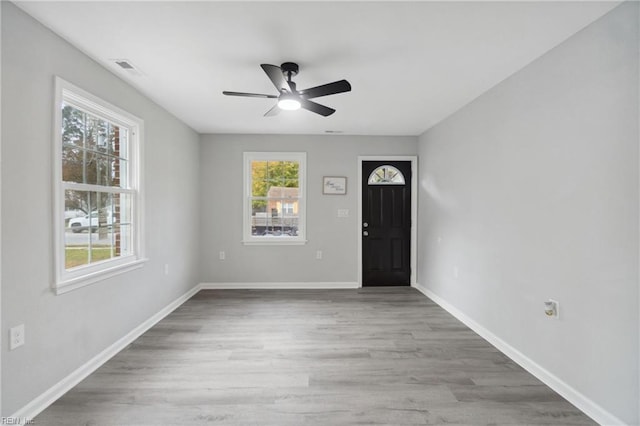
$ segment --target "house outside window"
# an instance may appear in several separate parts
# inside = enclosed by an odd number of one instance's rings
[[[140,162],[143,121],[57,77],[55,112],[54,198],[56,277],[53,290],[60,293],[102,280],[142,265],[142,244]]]
[[[244,157],[244,233],[243,240],[245,244],[305,244],[305,190],[304,183],[306,164],[306,153],[252,152],[245,152]]]

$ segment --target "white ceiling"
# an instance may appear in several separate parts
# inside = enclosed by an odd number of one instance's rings
[[[208,2],[123,1],[115,2],[48,2],[16,2],[18,6],[128,82],[200,133],[278,133],[323,134],[328,131],[365,135],[418,135],[583,28],[616,6],[620,2],[398,2],[359,1],[319,2]],[[307,111],[284,112],[274,117],[262,117],[274,105],[274,100],[222,96],[223,90],[277,94],[275,89],[259,66],[262,62],[278,65],[287,60],[299,63],[301,72],[294,80],[301,89],[347,78],[353,88],[352,92],[316,99],[320,103],[338,109],[334,115],[325,118]],[[129,59],[144,75],[133,76],[119,69],[111,59]]]

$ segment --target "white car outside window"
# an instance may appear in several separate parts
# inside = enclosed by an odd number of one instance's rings
[[[77,233],[90,227],[92,231],[97,230],[99,222],[99,212],[92,212],[91,215],[87,215],[75,218],[69,220],[68,226],[72,229],[72,231]],[[109,210],[106,215],[106,221],[107,225],[111,225],[113,221],[112,214]]]

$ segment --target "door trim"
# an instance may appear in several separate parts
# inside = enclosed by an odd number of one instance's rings
[[[358,156],[358,181],[357,185],[358,209],[356,229],[357,241],[357,279],[358,287],[362,287],[363,282],[362,271],[362,238],[361,234],[362,214],[362,165],[363,161],[411,161],[411,244],[410,253],[411,259],[410,263],[411,267],[410,282],[410,287],[415,287],[417,282],[417,213],[418,201],[417,197],[418,191],[418,156],[396,156],[392,155],[386,156],[379,156]]]

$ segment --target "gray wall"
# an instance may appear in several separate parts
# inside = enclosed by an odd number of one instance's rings
[[[8,2],[2,2],[2,331],[23,322],[26,326],[26,345],[8,352],[7,338],[2,337],[2,415],[10,415],[190,289],[198,282],[198,208],[198,169],[199,141],[196,133]],[[144,165],[146,242],[148,261],[142,269],[58,296],[49,289],[53,279],[52,260],[52,118],[54,74],[142,118],[146,131]],[[169,276],[162,274],[165,262],[171,266]]]
[[[113,75],[8,3],[2,2],[2,330],[25,322],[27,345],[10,352],[3,337],[2,358],[3,416],[16,411],[199,282],[354,282],[357,278],[357,156],[364,155],[420,155],[419,282],[568,384],[626,422],[638,424],[638,177],[638,4],[625,4],[538,60],[419,138],[350,136],[198,135]],[[49,288],[52,280],[51,143],[54,74],[64,78],[145,120],[146,247],[149,260],[144,268],[56,297]],[[274,247],[242,246],[242,151],[269,151],[303,151],[308,153],[308,245]],[[322,175],[348,176],[347,196],[322,196]],[[553,322],[542,315],[542,302],[551,296],[561,302],[561,319]],[[336,218],[337,209],[350,209],[350,218]],[[324,260],[315,260],[315,250],[324,250]],[[218,261],[219,250],[228,253],[226,261]],[[170,275],[163,275],[164,264],[170,264]],[[453,267],[459,268],[459,278],[453,279]],[[290,268],[274,268],[285,260]]]
[[[200,169],[201,173],[201,249],[202,257],[200,278],[204,282],[222,283],[235,282],[245,283],[316,282],[357,282],[357,189],[358,155],[416,155],[417,137],[322,136],[260,135],[203,135],[201,141]],[[303,246],[246,246],[242,244],[243,184],[243,155],[244,151],[290,151],[307,152],[307,244]],[[322,195],[322,176],[347,176],[347,195]],[[337,218],[337,209],[349,209],[349,218]],[[226,251],[226,261],[218,260],[219,251]],[[323,250],[323,260],[316,260],[316,250]]]
[[[639,297],[638,290],[638,207],[639,199],[638,130],[638,3],[625,3],[421,136],[419,144],[420,166],[419,283],[577,390],[628,424],[638,424]],[[543,315],[543,300],[557,298],[561,307],[561,319],[552,321]],[[459,270],[458,280],[453,277],[454,266]]]

